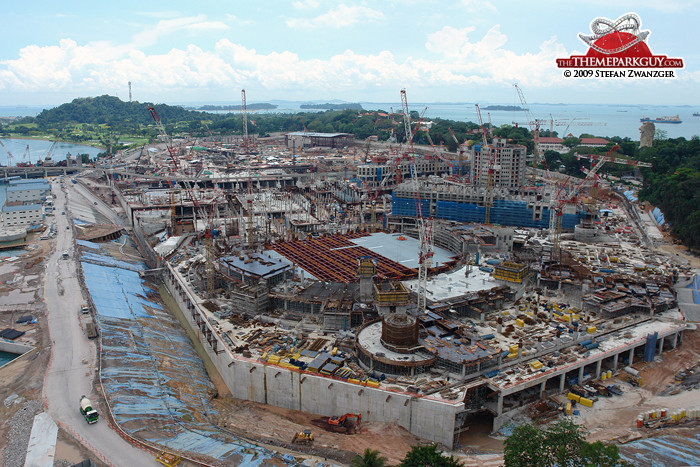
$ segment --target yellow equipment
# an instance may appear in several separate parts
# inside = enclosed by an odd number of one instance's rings
[[[307,429],[300,432],[295,433],[292,442],[295,444],[310,444],[314,441],[314,437],[310,430]]]
[[[177,465],[181,460],[180,456],[164,451],[161,451],[156,458],[156,461],[168,467],[173,467]]]

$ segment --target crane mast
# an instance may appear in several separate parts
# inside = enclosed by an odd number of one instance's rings
[[[245,150],[246,160],[249,156],[249,145],[248,134],[247,113],[246,92],[244,88],[241,92],[242,99],[243,125],[243,142]]]
[[[485,209],[484,222],[486,224],[490,224],[490,216],[493,203],[493,193],[495,161],[495,148],[491,148],[488,144],[487,137],[487,130],[484,125],[479,105],[475,103],[475,105],[482,134],[483,147],[482,151],[487,151],[487,179],[484,202]],[[481,178],[479,174],[475,174],[474,181]]]
[[[8,155],[8,167],[10,167],[15,164],[14,156],[1,140],[0,141],[0,146],[2,146],[4,148]]]
[[[526,116],[528,125],[533,135],[533,141],[534,145],[533,150],[533,168],[537,168],[539,161],[539,126],[540,122],[533,116],[525,99],[523,92],[517,84],[513,84],[516,90]]]
[[[613,162],[646,167],[651,166],[651,164],[635,161],[612,157],[611,154],[619,149],[619,145],[615,145],[603,156],[597,156],[589,155],[593,160],[597,159],[597,163],[588,171],[583,179],[565,198],[562,195],[565,183],[559,189],[554,199],[555,208],[550,211],[550,231],[552,235],[552,241],[553,245],[552,254],[552,258],[558,258],[560,261],[561,248],[560,243],[562,227],[563,207],[567,202],[573,201],[583,187],[589,180],[593,179],[606,162]]]
[[[193,204],[195,216],[195,228],[196,226],[196,217],[199,216],[205,224],[204,235],[205,263],[206,277],[206,289],[209,296],[213,296],[215,281],[214,258],[214,232],[212,227],[214,215],[214,211],[216,208],[216,200],[214,199],[211,206],[211,211],[208,213],[201,203],[193,188],[188,181],[183,180],[183,184],[188,195]],[[147,107],[165,144],[168,151],[174,168],[175,175],[181,174],[181,167],[177,153],[172,146],[172,141],[167,133],[163,124],[154,107]],[[175,188],[171,186],[171,209],[174,218],[174,200],[172,190]],[[174,223],[172,228],[175,229]]]
[[[412,149],[412,141],[414,132],[411,131],[411,125],[405,89],[401,90],[401,96],[404,119],[404,124],[407,141],[407,146],[411,152],[412,163],[410,167],[411,171],[411,182],[414,186],[416,201],[416,213],[417,227],[420,245],[418,276],[418,300],[417,304],[419,313],[424,312],[427,304],[427,283],[428,271],[431,266],[433,255],[433,233],[432,229],[433,223],[432,219],[423,216],[418,177],[415,161],[415,155]]]

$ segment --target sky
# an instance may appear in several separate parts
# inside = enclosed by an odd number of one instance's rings
[[[282,100],[297,101],[400,102],[400,90],[405,88],[409,102],[450,102],[519,103],[512,84],[517,82],[530,103],[663,104],[700,104],[700,0],[589,0],[585,1],[411,0],[358,1],[338,0],[118,1],[35,0],[24,2],[7,2],[3,7],[2,39],[0,43],[0,105],[58,105],[76,98],[110,94],[128,101],[130,81],[134,101],[175,104],[204,103],[240,103],[241,89],[245,89],[248,103]],[[651,31],[646,43],[654,54],[684,58],[685,68],[676,71],[676,79],[565,78],[554,60],[586,52],[588,48],[577,36],[590,33],[591,22],[599,16],[615,20],[629,11],[640,15],[643,30]]]

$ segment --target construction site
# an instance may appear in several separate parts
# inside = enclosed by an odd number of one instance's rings
[[[287,432],[296,450],[319,443],[319,431],[354,431],[362,423],[391,423],[424,440],[440,443],[450,450],[471,445],[478,433],[496,433],[524,414],[546,420],[583,414],[645,382],[636,368],[681,348],[694,326],[688,322],[685,309],[698,314],[699,297],[679,300],[678,289],[695,276],[690,264],[656,249],[658,229],[647,211],[596,175],[604,164],[626,164],[632,172],[645,164],[617,157],[614,146],[605,156],[587,155],[592,167],[578,179],[538,168],[537,130],[534,154],[503,139],[492,138],[483,124],[480,144],[461,144],[458,153],[411,143],[422,122],[411,122],[405,94],[401,92],[406,143],[400,146],[380,145],[372,150],[347,135],[299,132],[262,139],[247,134],[193,141],[168,135],[154,108],[151,112],[162,139],[152,147],[119,154],[74,179],[124,218],[128,228],[103,223],[81,229],[84,269],[113,260],[98,260],[89,248],[128,232],[147,266],[134,272],[153,283],[162,283],[181,312],[190,337],[205,356],[204,365],[240,404],[251,403],[317,415],[321,423]],[[94,299],[91,305],[102,327],[103,353],[119,342],[120,326],[106,304]],[[151,290],[132,291],[148,312],[137,317],[145,335],[128,338],[150,340],[149,316],[162,314],[161,306],[149,303]],[[138,435],[138,413],[115,395],[116,417]],[[225,424],[224,407],[206,416],[195,399],[191,417],[207,432],[211,416]],[[183,363],[202,390],[211,392],[210,384],[197,366]],[[119,377],[116,373],[105,382],[119,395]],[[96,269],[86,281],[91,289],[100,287]],[[676,423],[697,418],[690,406]],[[202,455],[217,457],[218,445]]]

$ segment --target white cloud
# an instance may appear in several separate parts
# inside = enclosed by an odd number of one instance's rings
[[[206,21],[205,15],[199,15],[194,17],[180,17],[175,19],[161,20],[154,26],[144,30],[133,37],[132,45],[136,47],[141,47],[155,44],[161,37],[184,31],[192,33],[203,31],[229,29],[229,26],[222,22],[218,21]]]
[[[365,22],[375,22],[383,19],[383,13],[377,10],[361,5],[355,5],[349,6],[345,4],[341,4],[329,11],[313,18],[291,18],[286,21],[287,26],[294,28],[306,29],[322,27],[329,27],[333,28],[346,27],[356,23]]]
[[[555,59],[571,55],[554,37],[543,42],[536,51],[518,54],[507,48],[508,39],[497,24],[479,37],[473,38],[474,27],[457,28],[445,27],[427,36],[424,53],[416,49],[416,56],[401,60],[385,49],[371,54],[361,54],[349,50],[324,58],[305,59],[292,51],[284,50],[264,54],[228,39],[220,39],[210,51],[193,45],[159,54],[147,54],[134,44],[152,41],[169,31],[208,27],[208,22],[198,17],[190,20],[158,26],[158,33],[153,36],[141,36],[129,44],[116,45],[105,42],[94,42],[81,45],[70,39],[62,39],[58,45],[48,46],[31,45],[21,49],[18,58],[0,62],[0,93],[56,91],[79,96],[104,94],[123,87],[130,80],[139,88],[140,100],[156,100],[153,96],[186,95],[183,91],[210,90],[224,96],[242,87],[264,91],[271,95],[295,91],[309,95],[366,95],[378,90],[420,87],[433,94],[442,96],[450,90],[460,93],[460,99],[476,99],[477,95],[470,95],[478,85],[493,88],[510,87],[516,81],[528,90],[540,89],[545,92],[558,85],[572,86],[556,68]],[[700,72],[684,73],[684,78],[694,83],[700,82]]]

